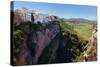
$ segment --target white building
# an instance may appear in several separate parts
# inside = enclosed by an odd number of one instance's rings
[[[16,11],[20,16],[23,22],[30,21],[31,23],[31,12],[29,10],[25,9],[19,9],[21,10],[16,10]]]

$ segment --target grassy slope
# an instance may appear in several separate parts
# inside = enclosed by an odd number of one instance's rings
[[[69,33],[75,34],[76,33],[74,29],[72,24],[70,23],[60,22],[60,25],[63,31],[66,32],[71,32]]]
[[[91,35],[92,29],[92,25],[88,23],[80,23],[76,24],[68,22],[65,24],[68,24],[72,26],[73,26],[74,30],[76,31],[79,38],[83,40],[88,40]]]

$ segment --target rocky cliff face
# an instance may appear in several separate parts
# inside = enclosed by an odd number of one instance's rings
[[[15,25],[14,29],[14,33],[18,32],[19,29],[23,34],[22,33],[23,38],[22,36],[22,42],[18,41],[15,37],[14,43],[15,43],[14,45],[16,45],[16,42],[17,42],[21,43],[19,44],[21,47],[20,49],[18,46],[19,52],[15,58],[15,65],[19,65],[32,64],[37,64],[38,62],[38,60],[42,53],[44,49],[48,46],[51,41],[59,32],[59,26],[55,23],[58,21],[56,21],[49,16],[46,18],[50,19],[45,22],[47,22],[47,23],[43,25],[43,23],[41,23],[41,18],[40,20],[36,18],[35,19],[36,14],[34,16],[32,13],[33,17],[33,18],[31,16],[30,18],[27,16],[25,15],[30,15],[25,13],[24,11],[24,13],[21,11],[16,12],[18,13],[14,12],[14,27]],[[18,38],[16,33],[15,35],[20,41],[21,37],[20,39],[21,36],[18,36]],[[14,49],[15,51],[17,50],[16,46]],[[27,17],[28,17],[28,19],[24,19]],[[51,21],[53,22],[49,21],[49,20],[53,20]],[[34,20],[32,20],[32,19],[34,18]],[[39,16],[41,15],[36,15]],[[37,22],[35,21],[38,20]],[[30,19],[31,18],[31,21]],[[42,19],[43,21],[43,18]]]

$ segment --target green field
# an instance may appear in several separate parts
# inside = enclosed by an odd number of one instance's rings
[[[92,24],[86,23],[82,22],[84,23],[77,23],[65,22],[61,22],[61,26],[64,30],[66,33],[66,31],[77,34],[80,39],[84,40],[88,40],[91,35],[92,31]]]
[[[82,23],[74,25],[74,28],[77,33],[77,35],[81,38],[85,40],[88,40],[90,38],[92,31],[92,25],[91,25],[87,23]]]

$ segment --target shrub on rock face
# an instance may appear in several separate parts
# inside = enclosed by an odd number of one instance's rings
[[[13,40],[14,46],[13,44],[14,55],[14,59],[16,59],[16,58],[20,53],[22,50],[21,50],[23,46],[22,46],[24,38],[23,36],[23,32],[21,30],[17,30],[13,32],[14,42]],[[15,60],[15,62],[16,62],[16,61]]]

